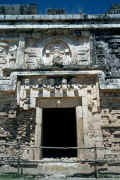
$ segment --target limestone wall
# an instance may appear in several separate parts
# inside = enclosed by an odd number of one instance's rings
[[[26,148],[32,144],[33,146],[35,142],[36,114],[36,107],[39,100],[42,104],[42,98],[52,98],[51,104],[46,101],[46,109],[48,106],[60,108],[61,106],[58,104],[54,105],[59,101],[64,100],[67,98],[73,98],[73,104],[74,102],[74,98],[78,98],[82,99],[81,103],[82,107],[82,114],[80,114],[83,120],[83,127],[84,147],[95,147],[93,146],[107,148],[97,152],[98,158],[107,158],[114,157],[119,158],[119,146],[120,144],[119,139],[120,127],[119,129],[120,119],[120,112],[119,105],[120,101],[119,96],[119,91],[106,91],[104,92],[99,89],[99,83],[98,78],[94,76],[90,78],[83,76],[78,77],[70,79],[66,77],[62,78],[49,78],[41,77],[25,79],[19,80],[19,88],[17,91],[17,97],[14,96],[16,95],[12,95],[12,99],[8,99],[11,95],[4,94],[4,97],[8,96],[2,104],[2,97],[1,99],[0,120],[1,132],[0,137],[1,141],[15,142],[20,138],[21,143],[25,145],[26,143]],[[92,152],[89,153],[85,152],[86,156],[85,157],[86,159],[93,158]],[[57,97],[57,102],[52,100]],[[16,97],[17,99],[17,104],[15,105]],[[15,102],[11,104],[7,102]],[[40,106],[44,108],[43,104]],[[56,84],[58,81],[59,80],[59,84]],[[69,104],[71,108],[73,106]],[[77,107],[80,104],[76,104]]]
[[[119,139],[119,125],[120,118],[119,103],[120,105],[119,92],[120,87],[119,70],[120,57],[119,52],[120,36],[118,31],[114,32],[92,31],[64,30],[63,31],[57,30],[42,30],[35,33],[19,33],[15,32],[15,34],[9,33],[6,36],[3,32],[0,37],[0,120],[1,134],[0,136],[1,140],[9,141],[13,142],[20,138],[21,143],[26,144],[26,146],[35,145],[36,115],[36,108],[41,104],[43,99],[47,98],[51,100],[51,107],[61,108],[59,104],[65,102],[64,107],[69,106],[77,108],[80,105],[80,109],[78,108],[76,112],[78,112],[78,119],[82,119],[83,127],[79,129],[84,131],[79,135],[83,136],[82,140],[85,148],[90,147],[98,146],[96,147],[106,148],[106,150],[98,151],[98,157],[102,158],[106,156],[105,153],[112,155],[119,152],[119,148],[120,144]],[[72,98],[72,102],[70,105],[66,98]],[[46,101],[45,106],[40,108],[48,107],[48,101]],[[89,159],[90,157],[89,152],[85,158]],[[80,99],[80,104],[78,102]]]

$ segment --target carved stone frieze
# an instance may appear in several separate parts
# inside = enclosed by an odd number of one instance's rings
[[[30,69],[28,68],[34,69],[34,68],[38,69],[40,64],[42,64],[41,58],[40,49],[33,47],[29,47],[25,49],[25,62],[26,68]]]
[[[96,64],[101,65],[105,65],[105,68],[106,78],[110,77],[113,78],[111,77],[116,77],[120,76],[120,70],[119,72],[120,66],[120,49],[119,51],[120,43],[120,37],[119,35],[116,39],[116,36],[111,36],[113,37],[109,38],[106,36],[102,36],[101,38],[98,36],[96,36],[95,48],[96,54]]]
[[[18,42],[1,41],[0,44],[0,64],[15,64],[16,62],[16,57],[18,45]]]
[[[103,125],[114,126],[119,126],[120,124],[120,96],[119,92],[112,91],[108,93],[107,92],[101,93],[100,92],[101,106],[102,110],[101,114],[101,118]]]
[[[44,78],[45,77],[41,78],[43,77],[39,78],[33,79],[23,79],[21,82],[21,86],[22,84],[25,88],[29,87],[28,88],[32,87],[33,88],[46,88],[44,87],[48,88],[52,87],[56,88],[60,86],[61,87],[63,86],[61,85],[66,85],[67,88],[70,88],[68,87],[72,88],[73,86],[73,89],[75,85],[80,85],[84,86],[85,85],[87,86],[89,84],[94,84],[96,83],[96,79],[95,78],[91,78],[87,79],[86,77],[86,79],[82,78],[75,78],[69,77],[65,78],[61,77],[56,77],[52,78],[48,77]]]
[[[95,160],[95,152],[98,159],[103,159],[104,154],[119,154],[118,160],[120,156],[120,33],[119,29],[120,27],[119,7],[114,7],[111,12],[104,15],[88,15],[83,13],[70,15],[35,15],[15,16],[0,16],[0,24],[1,28],[0,39],[0,141],[15,142],[19,139],[25,150],[23,156],[33,160],[38,160],[42,154],[44,159],[44,151],[40,154],[41,149],[36,148],[43,146],[42,142],[47,138],[47,134],[45,122],[44,108],[66,108],[63,110],[70,108],[74,108],[73,122],[76,127],[76,145],[78,148],[76,156],[81,160]],[[1,145],[0,155],[7,155],[9,150]],[[62,126],[69,126],[69,113]],[[42,131],[46,136],[44,140]],[[96,147],[96,149],[92,148],[88,150],[89,147]],[[15,152],[12,148],[10,151]],[[59,144],[59,147],[64,144]],[[64,151],[62,156],[65,156]],[[93,155],[89,156],[90,152]],[[73,154],[68,154],[72,157]],[[54,117],[54,111],[52,111],[53,115]],[[64,135],[66,133],[61,131]]]
[[[107,60],[105,59],[106,57],[105,58],[106,54],[106,50],[108,50],[108,46],[107,43],[106,43],[103,41],[100,41],[96,42],[96,63],[102,65],[106,63],[105,61]]]
[[[43,60],[45,65],[58,65],[56,64],[65,65],[70,64],[71,58],[71,51],[69,47],[65,42],[60,40],[56,40],[56,41],[51,42],[48,44],[47,45],[44,49],[43,52]]]
[[[6,64],[7,62],[7,55],[8,43],[2,42],[0,44],[0,64]]]
[[[43,32],[43,37],[41,41],[39,40],[34,39],[30,40],[30,39],[26,41],[27,47],[26,45],[25,54],[25,60],[26,66],[30,68],[30,69],[39,68],[44,65],[45,66],[51,66],[78,65],[86,65],[90,64],[90,47],[89,34],[87,34],[87,36],[83,34],[82,37],[76,37],[78,36],[73,37],[68,33],[67,37],[64,36],[59,34],[59,37],[58,35],[50,37],[50,33],[49,32],[49,36],[45,37]]]
[[[85,88],[89,85],[95,85],[94,87],[95,89],[96,87],[96,79],[92,78],[86,79],[82,78],[78,78],[66,77],[68,78],[62,77],[58,77],[50,78],[40,77],[42,78],[30,79],[25,79],[21,80],[19,89],[17,90],[18,97],[17,101],[18,105],[24,109],[35,108],[36,106],[36,98],[39,97],[80,97],[82,96],[81,92],[83,91],[79,89],[81,89]],[[98,88],[97,91],[92,89],[94,88],[93,87],[91,86],[93,101],[94,99],[94,106],[92,103],[92,105],[94,108],[94,110],[92,111],[96,112],[98,111],[99,101],[98,97],[99,93]]]
[[[102,130],[104,143],[104,147],[113,153],[115,152],[119,152],[120,150],[120,127],[104,127]]]
[[[74,50],[73,64],[84,65],[86,65],[90,64],[90,43],[88,39],[83,39],[85,38],[81,39],[83,38],[79,39],[79,43],[75,51]]]
[[[101,116],[103,124],[104,125],[108,125],[113,126],[117,125],[115,126],[120,125],[120,110],[112,110],[112,111],[108,109],[104,110],[103,111],[103,112]]]

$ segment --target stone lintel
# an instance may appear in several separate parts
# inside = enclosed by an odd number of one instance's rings
[[[61,76],[66,75],[75,75],[73,76],[78,75],[87,75],[85,76],[89,75],[87,76],[91,75],[95,76],[96,74],[96,77],[99,73],[104,74],[104,72],[99,70],[94,70],[92,71],[29,71],[15,72],[11,73],[11,76],[15,75],[18,76],[39,76],[39,75],[44,76],[48,76],[51,75],[49,76],[63,75]]]

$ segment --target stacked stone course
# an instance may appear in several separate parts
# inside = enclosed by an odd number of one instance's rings
[[[97,157],[102,158],[106,157],[106,151],[108,156],[115,156],[119,159],[120,143],[120,46],[120,14],[109,13],[104,15],[86,15],[82,14],[74,15],[65,14],[39,15],[17,15],[13,16],[7,15],[3,18],[0,14],[0,86],[0,142],[4,141],[15,142],[19,139],[26,148],[35,147],[40,147],[42,144],[42,120],[43,122],[42,112],[44,108],[76,108],[77,138],[77,146],[82,148],[93,147],[95,146],[104,148],[101,152],[97,150]],[[39,160],[42,156],[41,150],[35,148],[31,155],[31,151],[27,155],[29,159]],[[78,149],[77,158],[88,159],[92,158],[89,152]]]

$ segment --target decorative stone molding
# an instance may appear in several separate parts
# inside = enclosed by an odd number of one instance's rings
[[[59,40],[54,40],[56,41],[53,41],[46,45],[46,46],[43,50],[43,57],[44,65],[65,65],[70,64],[71,60],[71,51],[67,44],[63,41]]]
[[[14,65],[16,62],[17,50],[18,46],[18,42],[13,40],[14,41],[5,40],[7,41],[1,41],[0,44],[0,64],[3,65],[4,65],[4,64],[8,66],[10,65]],[[2,67],[3,70],[3,67],[7,67],[5,66]]]
[[[113,126],[109,127],[110,126],[106,127],[108,126],[102,128],[103,137],[104,145],[104,147],[107,149],[105,150],[110,152],[109,153],[113,156],[115,152],[116,154],[115,160],[116,159],[118,160],[119,159],[120,143],[120,139],[119,141],[120,135],[120,127],[116,126],[112,127]],[[108,158],[109,158],[109,154],[106,154],[105,156]],[[106,156],[108,155],[108,157]]]
[[[119,72],[120,56],[119,47],[120,43],[120,39],[119,35],[116,39],[116,36],[114,36],[110,38],[109,38],[106,36],[104,36],[100,38],[97,35],[96,40],[96,63],[98,64],[105,65],[106,71],[106,76],[109,77],[115,77],[119,76]]]

